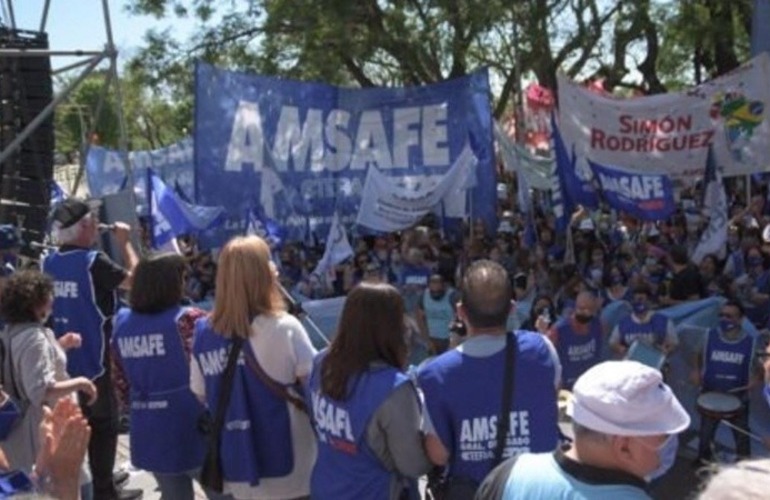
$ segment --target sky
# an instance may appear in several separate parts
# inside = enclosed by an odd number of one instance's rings
[[[102,6],[102,0],[50,0],[50,7],[46,29],[49,36],[49,45],[52,50],[100,50],[107,44],[107,39]],[[174,17],[164,20],[157,20],[151,17],[130,15],[124,8],[125,0],[108,0],[109,5],[114,42],[119,52],[119,64],[126,63],[142,44],[143,37],[146,31],[153,28],[162,29],[173,25],[177,38],[185,38],[193,31],[195,24],[193,20],[181,19]],[[39,30],[45,0],[12,0],[17,28],[35,31]],[[83,58],[56,56],[51,59],[53,69],[81,60]],[[4,24],[9,25],[6,5],[9,0],[0,0],[3,7],[0,13]]]

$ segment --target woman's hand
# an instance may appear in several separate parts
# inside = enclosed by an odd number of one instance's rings
[[[78,333],[72,332],[68,332],[58,339],[58,343],[64,350],[68,350],[81,347],[82,343],[82,336]]]
[[[91,431],[77,404],[70,399],[65,398],[58,401],[53,411],[44,407],[44,417],[39,429],[41,448],[36,459],[35,472],[41,479],[50,478],[50,493],[56,497],[69,500],[78,498],[79,490],[79,475],[87,450]]]

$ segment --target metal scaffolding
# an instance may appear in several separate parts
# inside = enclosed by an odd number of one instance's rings
[[[0,151],[0,163],[6,161],[54,111],[56,107],[67,99],[74,89],[96,70],[103,61],[109,61],[109,69],[105,73],[105,77],[91,126],[81,146],[80,157],[80,164],[73,191],[76,191],[84,173],[85,162],[90,146],[90,139],[94,134],[110,87],[114,86],[119,127],[119,150],[125,153],[128,149],[126,123],[123,111],[121,82],[118,77],[117,59],[118,53],[114,43],[109,4],[109,0],[93,0],[101,4],[106,38],[106,44],[102,49],[48,50],[26,49],[0,49],[0,58],[17,57],[51,57],[60,56],[79,57],[83,60],[51,70],[54,75],[80,68],[83,68],[76,78],[61,88],[48,105],[32,119],[7,147]],[[14,5],[14,0],[2,0],[8,23],[13,30],[17,30]],[[51,0],[45,0],[41,10],[38,32],[44,32],[48,23]],[[132,179],[132,169],[127,154],[121,154],[128,179]]]

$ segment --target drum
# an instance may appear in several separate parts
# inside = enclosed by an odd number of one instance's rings
[[[717,419],[729,419],[739,414],[742,409],[742,404],[740,400],[737,396],[730,394],[718,392],[707,392],[700,395],[697,400],[697,409],[702,415]]]
[[[631,360],[639,362],[643,364],[661,371],[666,361],[666,354],[660,350],[643,342],[635,341],[630,347],[626,355],[626,360]]]

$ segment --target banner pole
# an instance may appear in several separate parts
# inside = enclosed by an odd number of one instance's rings
[[[746,174],[746,208],[748,209],[750,208],[751,200],[751,174]]]

